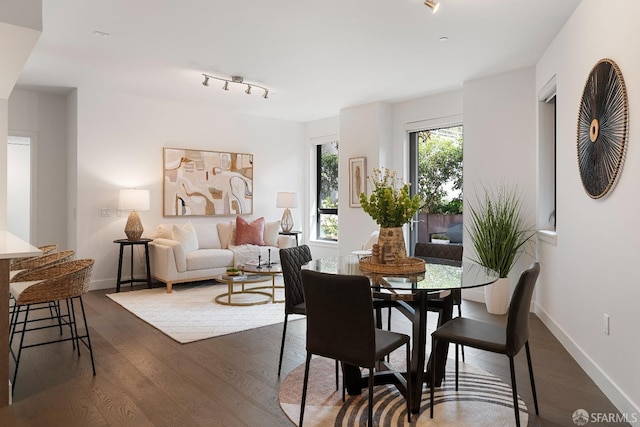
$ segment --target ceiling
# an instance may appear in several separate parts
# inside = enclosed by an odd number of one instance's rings
[[[578,5],[578,0],[441,0],[441,8],[435,15],[419,0],[175,0],[43,0],[43,32],[18,81],[18,87],[40,86],[59,91],[69,88],[92,89],[225,109],[256,115],[303,122],[334,116],[343,108],[379,101],[395,102],[459,88],[465,81],[534,64]],[[235,74],[270,90],[268,99],[263,99],[261,90],[247,96],[239,85],[230,85],[230,91],[222,91],[222,81],[211,81],[209,88],[202,85],[202,73],[228,78]],[[109,33],[108,37],[96,35],[95,31]]]

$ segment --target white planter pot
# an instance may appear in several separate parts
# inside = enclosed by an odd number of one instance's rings
[[[508,278],[501,278],[492,284],[484,287],[485,302],[488,312],[492,314],[503,315],[507,313],[509,303],[510,289],[510,283]]]
[[[432,239],[431,242],[435,244],[449,244],[450,242],[450,240],[438,239]]]

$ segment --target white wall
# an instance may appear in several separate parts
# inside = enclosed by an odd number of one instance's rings
[[[464,142],[463,153],[464,163],[463,172],[465,208],[476,202],[476,196],[483,193],[483,186],[490,190],[503,183],[518,188],[523,199],[523,204],[530,226],[535,228],[536,184],[536,135],[535,112],[536,103],[535,90],[535,69],[531,67],[510,72],[470,81],[464,83]],[[510,274],[511,284],[513,289],[522,270],[528,267],[535,255],[535,248],[533,245],[520,259]],[[465,290],[465,298],[483,301],[483,290]],[[473,257],[473,248],[466,234],[464,240],[465,258]],[[463,223],[467,224],[468,216],[464,215]]]
[[[640,297],[637,269],[639,254],[640,228],[638,224],[640,168],[640,150],[638,134],[640,114],[640,59],[637,48],[640,32],[636,19],[640,13],[640,3],[632,0],[616,1],[614,7],[602,7],[602,1],[583,0],[565,26],[538,62],[536,70],[536,91],[556,74],[557,95],[557,244],[540,243],[539,254],[542,265],[542,278],[537,298],[539,316],[622,412],[640,414],[640,371],[636,362],[640,359],[640,342],[637,338],[638,304]],[[597,200],[590,199],[582,188],[577,166],[576,129],[578,108],[586,78],[597,61],[605,57],[613,59],[620,67],[625,79],[629,100],[629,136],[626,156],[617,185],[607,197]],[[603,331],[603,316],[606,312],[611,316],[611,334],[606,336]]]
[[[200,107],[114,94],[92,89],[78,89],[77,94],[77,237],[78,256],[96,259],[92,277],[92,287],[113,287],[116,277],[118,246],[112,241],[123,237],[127,216],[116,217],[117,197],[120,188],[135,187],[151,190],[151,211],[139,212],[147,235],[151,235],[159,223],[170,222],[183,223],[190,219],[194,222],[231,220],[236,217],[162,218],[162,177],[163,147],[187,148],[252,153],[254,157],[254,212],[249,218],[264,216],[267,220],[281,219],[282,210],[276,208],[276,193],[285,189],[303,194],[306,172],[299,164],[305,153],[304,128],[300,123],[256,117]],[[111,217],[101,217],[101,208],[110,208]]]
[[[15,89],[9,99],[9,133],[15,135],[34,135],[32,148],[35,152],[33,168],[34,190],[32,201],[34,205],[32,211],[34,224],[32,230],[31,243],[35,245],[58,244],[60,249],[68,249],[66,223],[69,212],[67,206],[67,185],[66,181],[67,169],[67,96]]]

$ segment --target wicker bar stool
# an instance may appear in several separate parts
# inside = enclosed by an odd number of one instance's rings
[[[11,269],[10,274],[11,281],[23,281],[22,277],[24,273],[37,269],[44,268],[59,263],[66,262],[72,260],[75,255],[75,250],[64,250],[66,251],[52,252],[48,253],[48,254],[22,260],[12,263],[10,269]]]
[[[29,257],[16,259],[12,260],[12,264],[20,262],[25,260],[30,259],[50,253],[56,250],[58,246],[57,244],[50,244],[48,245],[39,246],[38,248],[43,253],[40,255]]]
[[[11,317],[10,344],[11,353],[15,361],[15,368],[12,385],[14,391],[22,349],[71,340],[80,357],[80,341],[88,348],[91,359],[93,375],[96,374],[93,354],[82,296],[88,290],[94,259],[82,259],[57,264],[25,273],[20,282],[11,282],[10,291],[15,300],[15,309]],[[24,340],[26,332],[59,327],[62,335],[61,321],[69,327],[69,334],[64,334],[60,338],[26,345]],[[67,307],[67,313],[43,318],[29,319],[33,305],[45,303],[56,303],[65,300]],[[80,306],[84,323],[84,331],[78,330],[76,319],[75,304],[78,300]],[[15,334],[20,334],[19,345],[17,355],[13,350],[13,342]],[[21,313],[25,314],[21,320]],[[52,320],[59,320],[55,324]]]

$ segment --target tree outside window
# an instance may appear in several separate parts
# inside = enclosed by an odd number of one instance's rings
[[[418,132],[418,192],[425,203],[422,211],[426,213],[435,213],[458,214],[462,213],[462,199],[463,143],[462,126],[457,127],[431,130]]]
[[[335,142],[318,145],[317,152],[318,165],[317,166],[317,207],[318,205],[316,232],[317,230],[317,239],[338,241],[338,165],[339,161],[338,148],[338,141]]]

